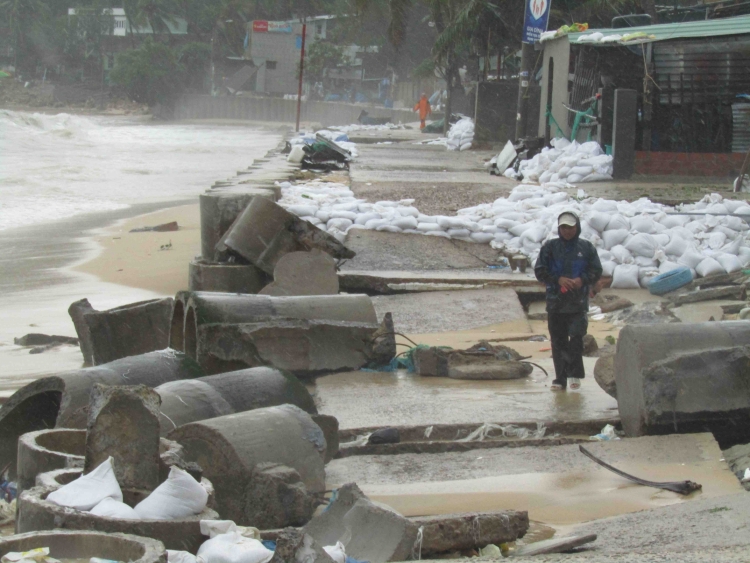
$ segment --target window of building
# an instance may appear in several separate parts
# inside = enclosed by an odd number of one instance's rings
[[[266,61],[266,69],[271,70],[276,70],[277,66],[277,61]]]
[[[316,23],[315,28],[315,34],[319,36],[323,34],[323,24],[321,21],[320,23]]]

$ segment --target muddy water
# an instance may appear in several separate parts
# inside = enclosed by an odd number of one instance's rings
[[[689,501],[694,498],[707,498],[742,492],[737,479],[719,459],[697,463],[653,465],[619,464],[624,471],[659,481],[694,480],[703,485],[703,490],[686,497],[670,492],[637,485],[596,466],[590,470],[559,473],[532,473],[443,482],[427,482],[392,485],[370,485],[359,483],[364,492],[373,499],[388,505],[407,516],[431,515],[461,512],[500,510],[528,510],[530,519],[554,526],[565,526],[666,505]]]

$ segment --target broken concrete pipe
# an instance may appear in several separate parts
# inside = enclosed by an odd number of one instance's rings
[[[222,238],[215,248],[221,253],[230,251],[250,262],[271,276],[280,258],[289,252],[319,249],[338,259],[352,259],[355,254],[332,236],[308,222],[294,215],[275,203],[265,198],[255,197]]]
[[[71,304],[68,310],[74,324],[86,365],[100,365],[122,358],[165,349],[168,345],[173,303],[173,299],[167,298],[138,302],[104,311],[96,311],[85,298]]]
[[[527,511],[512,511],[466,513],[462,514],[448,514],[411,518],[414,523],[422,529],[422,535],[421,556],[432,555],[443,553],[483,548],[490,544],[499,545],[515,541],[525,535],[529,527],[529,519]]]
[[[237,191],[231,190],[214,190],[199,196],[201,235],[201,255],[203,259],[209,262],[217,261],[216,250],[216,245],[253,198],[257,195],[273,198],[273,192],[266,190],[250,190]]]
[[[171,349],[121,359],[100,366],[65,372],[36,380],[16,391],[0,409],[0,458],[6,463],[11,462],[11,476],[15,475],[15,467],[18,438],[25,433],[53,427],[86,428],[87,412],[91,389],[95,383],[110,385],[129,385],[142,384],[152,387],[171,381],[198,377],[206,375],[198,364],[181,353],[176,353]]]
[[[291,252],[281,257],[274,268],[273,281],[261,290],[259,294],[275,296],[333,295],[339,294],[339,282],[336,267],[336,263],[330,255],[317,249],[307,251]]]
[[[263,271],[250,264],[225,263],[211,262],[203,260],[193,260],[189,266],[189,278],[188,287],[190,291],[206,291],[230,293],[257,294],[269,283],[270,279]]]
[[[619,335],[614,363],[618,405],[623,427],[628,436],[712,430],[720,444],[725,444],[736,435],[747,437],[747,423],[750,418],[750,396],[748,392],[747,374],[750,369],[750,323],[743,321],[727,321],[688,324],[630,325],[623,328]]]
[[[112,534],[90,531],[56,530],[41,532],[33,532],[0,538],[0,555],[12,552],[24,552],[44,546],[50,548],[50,557],[87,561],[91,558],[97,558],[101,560],[128,561],[132,563],[167,563],[166,549],[162,543],[154,539],[128,534]]]
[[[183,444],[188,460],[198,462],[214,485],[218,510],[224,519],[232,520],[241,525],[250,525],[263,529],[302,525],[311,517],[319,498],[325,490],[324,458],[327,446],[323,431],[307,413],[291,404],[250,411],[183,425],[169,434],[169,438]]]
[[[317,414],[317,409],[313,399],[306,387],[293,375],[270,367],[258,367],[189,380],[172,381],[159,386],[155,390],[161,398],[161,434],[165,435],[176,428],[188,423],[266,407],[288,404],[292,404],[311,414]]]
[[[32,532],[62,528],[70,530],[91,530],[100,532],[130,534],[154,539],[162,542],[167,549],[182,550],[194,552],[205,539],[200,530],[200,520],[208,519],[213,520],[219,518],[219,513],[207,507],[199,514],[179,520],[130,520],[100,516],[58,505],[46,500],[48,495],[62,486],[62,483],[53,485],[47,478],[48,486],[37,486],[23,492],[18,498],[16,529],[18,533]],[[142,495],[134,495],[132,491],[123,488],[123,502],[132,506],[143,499]],[[65,475],[67,479],[77,478],[79,474]],[[211,486],[204,478],[202,485]],[[51,474],[41,474],[41,479]]]
[[[298,375],[318,372],[326,370],[357,369],[368,362],[372,355],[374,333],[378,330],[376,313],[369,297],[360,295],[284,297],[197,292],[189,294],[178,294],[173,316],[170,341],[173,346],[182,345],[187,355],[195,360],[210,374],[250,367],[266,365],[290,371]],[[184,311],[184,318],[180,323],[180,315]]]
[[[79,476],[84,467],[86,450],[86,430],[76,429],[49,429],[24,434],[18,441],[17,477],[16,475],[18,494],[35,486],[46,486],[64,484]],[[159,448],[159,482],[165,481],[172,466],[176,466],[187,471],[200,482],[202,471],[196,464],[185,461],[183,447],[170,439],[161,438]],[[58,470],[64,472],[72,472],[69,479],[58,481],[54,475]],[[40,479],[42,475],[53,476],[51,482]]]
[[[372,503],[353,482],[338,489],[334,498],[325,511],[314,518],[304,527],[304,532],[314,539],[318,544],[323,546],[334,545],[339,541],[346,542],[346,554],[360,561],[368,561],[372,563],[384,563],[390,561],[403,561],[411,559],[419,559],[418,525],[394,511],[384,506]]]

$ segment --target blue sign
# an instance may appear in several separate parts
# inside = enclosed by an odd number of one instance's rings
[[[295,43],[296,49],[301,50],[302,46],[302,37],[301,35],[297,35],[295,39]]]
[[[522,42],[532,44],[538,41],[542,33],[547,30],[551,0],[526,0],[526,7],[523,32],[522,37]]]

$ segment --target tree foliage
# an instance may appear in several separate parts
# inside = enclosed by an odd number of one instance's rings
[[[152,106],[159,104],[171,106],[179,94],[183,91],[185,76],[185,68],[179,61],[176,52],[167,45],[147,39],[139,48],[123,52],[117,55],[115,65],[110,74],[110,81],[115,84],[121,86],[132,100]]]
[[[306,52],[304,77],[307,82],[316,82],[322,80],[326,68],[333,68],[346,62],[342,48],[327,41],[315,41]]]

